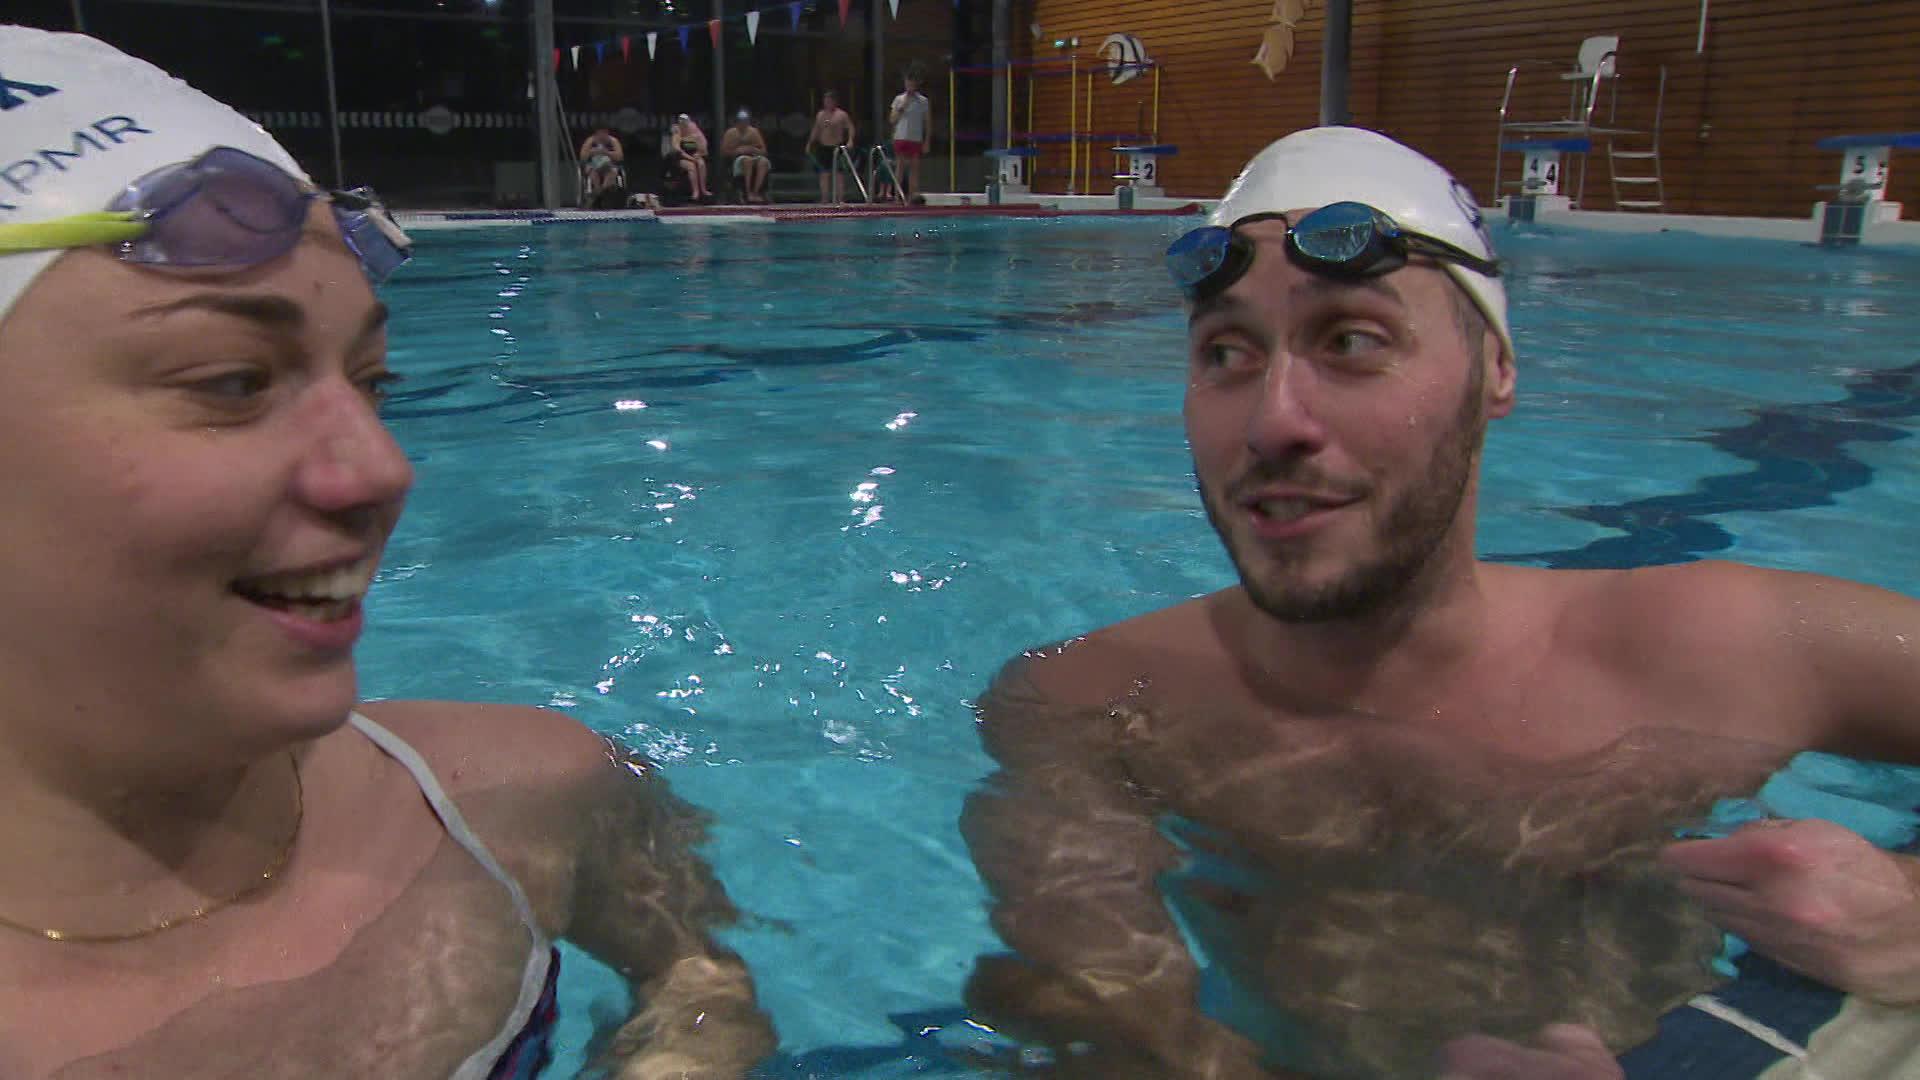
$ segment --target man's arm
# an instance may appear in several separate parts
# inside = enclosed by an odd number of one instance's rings
[[[1815,575],[1713,563],[1697,569],[1693,610],[1712,613],[1707,620],[1741,664],[1737,677],[1763,680],[1768,698],[1781,704],[1761,735],[1787,746],[1920,765],[1920,601],[1871,586]],[[1718,925],[1747,939],[1755,949],[1812,978],[1887,1005],[1920,1005],[1920,859],[1884,851],[1838,823],[1804,820],[1756,822],[1725,838],[1672,844],[1662,855],[1663,864],[1680,875],[1681,888],[1703,904]],[[1715,642],[1701,642],[1694,655],[1711,655]]]
[[[1920,600],[1868,585],[1810,574],[1766,573],[1775,580],[1783,605],[1781,630],[1803,646],[1804,674],[1826,725],[1817,747],[1863,757],[1920,765]]]
[[[1130,1068],[1158,1077],[1263,1077],[1253,1045],[1198,1012],[1198,971],[1160,896],[1156,877],[1175,863],[1176,851],[1157,829],[1152,808],[1131,790],[1116,755],[1106,709],[1062,706],[1030,679],[1030,660],[1009,665],[979,705],[983,740],[1000,768],[966,804],[961,828],[992,896],[991,923],[1019,959],[985,958],[977,966],[967,994],[972,1005],[1018,1034],[1060,1046],[1080,1040],[1095,1044],[1119,1076]]]

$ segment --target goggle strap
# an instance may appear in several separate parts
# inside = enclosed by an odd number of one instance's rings
[[[101,211],[73,215],[41,222],[0,224],[0,252],[25,252],[122,243],[146,235],[150,225],[136,211]]]
[[[1498,261],[1489,260],[1442,240],[1422,234],[1402,230],[1399,235],[1407,250],[1413,253],[1451,260],[1475,272],[1492,277],[1501,275]]]

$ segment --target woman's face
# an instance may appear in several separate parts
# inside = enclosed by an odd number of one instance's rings
[[[361,627],[361,602],[411,483],[411,467],[377,416],[376,401],[386,378],[384,314],[325,205],[315,204],[298,247],[272,262],[237,272],[162,272],[124,264],[102,248],[70,251],[39,277],[0,327],[0,468],[10,479],[0,489],[0,675],[42,705],[67,707],[55,724],[62,739],[146,739],[156,752],[252,753],[333,729],[357,699],[352,649]],[[168,725],[163,731],[100,730],[131,715]]]

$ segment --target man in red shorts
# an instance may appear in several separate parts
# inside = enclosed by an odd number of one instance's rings
[[[893,149],[906,201],[911,204],[918,198],[921,162],[930,139],[931,116],[930,101],[920,90],[923,72],[916,63],[904,72],[904,91],[893,100],[890,111]]]

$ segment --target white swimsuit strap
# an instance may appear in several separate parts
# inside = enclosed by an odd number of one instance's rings
[[[487,1080],[505,1049],[524,1028],[544,992],[551,960],[550,942],[544,934],[520,885],[498,862],[467,823],[424,759],[413,747],[387,729],[356,712],[349,715],[350,724],[409,772],[438,819],[451,837],[506,890],[531,939],[532,946],[516,1004],[495,1036],[471,1055],[452,1075],[451,1080]]]

